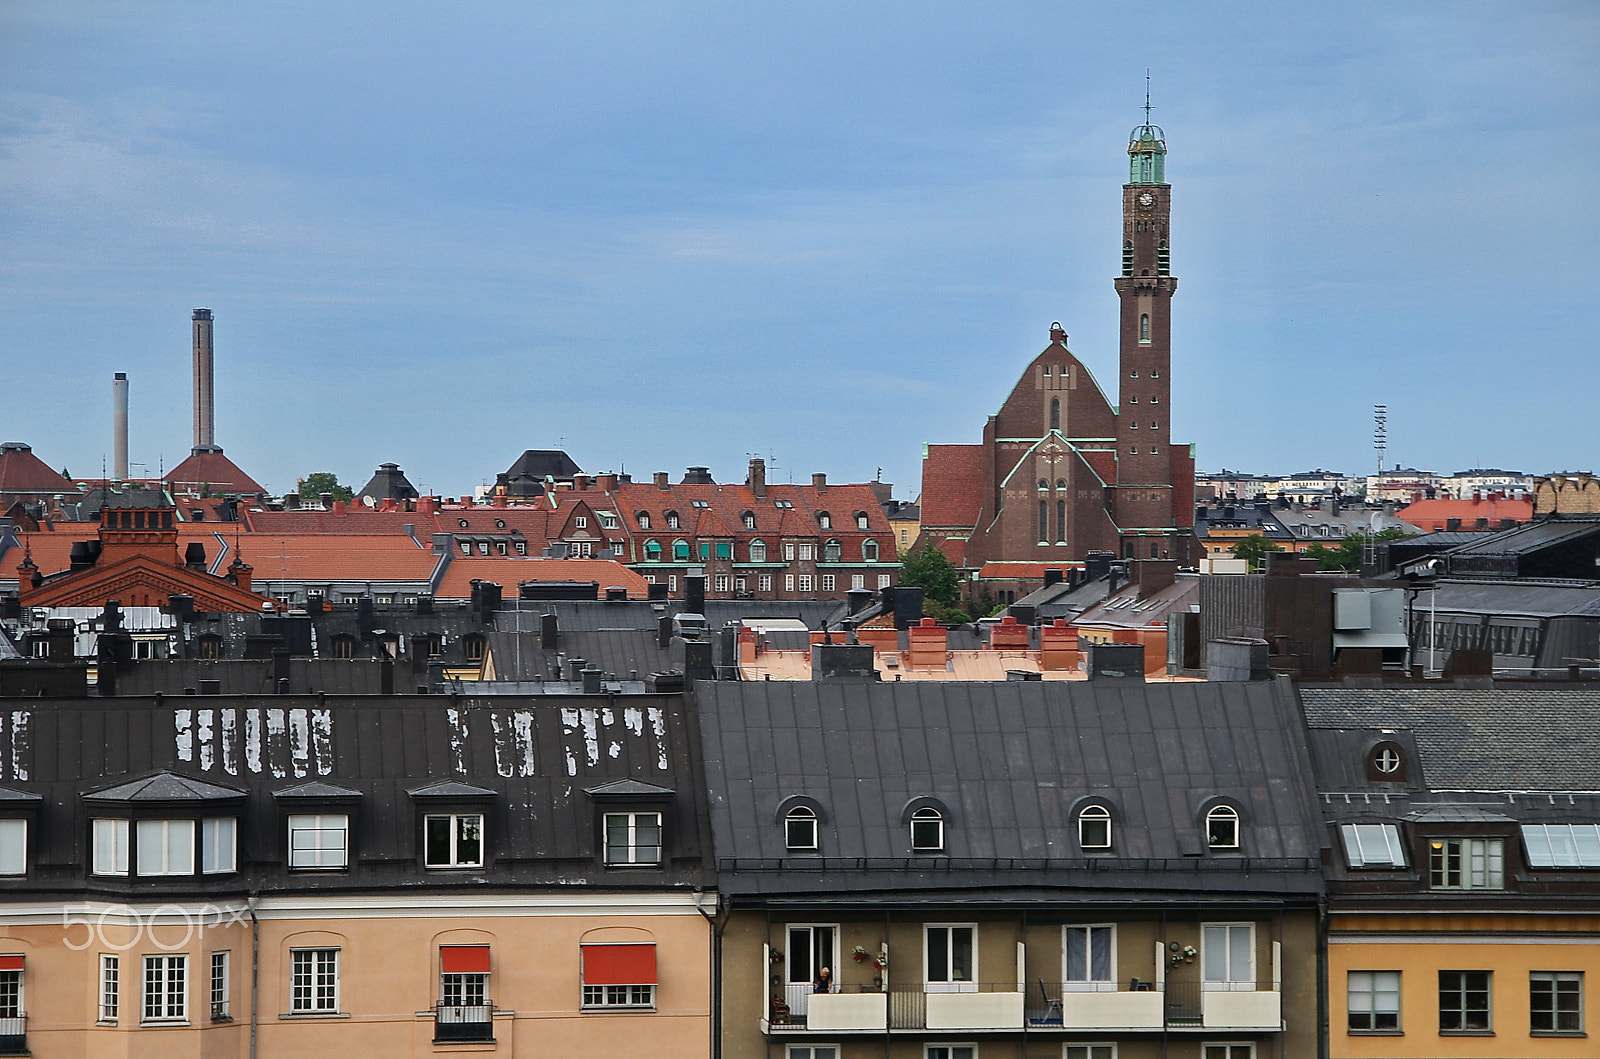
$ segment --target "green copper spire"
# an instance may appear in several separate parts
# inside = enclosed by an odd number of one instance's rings
[[[1130,184],[1165,184],[1164,165],[1166,151],[1163,129],[1150,123],[1150,111],[1149,76],[1147,72],[1147,93],[1145,107],[1145,123],[1135,128],[1130,135],[1128,150],[1130,157]]]

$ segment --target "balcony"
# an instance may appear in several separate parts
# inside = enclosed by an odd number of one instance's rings
[[[1159,1030],[1165,1026],[1165,995],[1157,989],[1154,982],[1138,983],[1135,989],[1082,990],[1081,983],[1038,983],[1037,988],[1029,994],[1027,1025],[1032,1028],[1103,1031],[1122,1030]]]
[[[492,1020],[494,1009],[491,1003],[477,1004],[439,1004],[436,1008],[436,1023],[434,1037],[435,1043],[492,1042],[494,1038]]]
[[[1238,1031],[1277,1031],[1282,1029],[1281,994],[1277,988],[1259,989],[1256,983],[1168,983],[1165,990],[1167,1027]]]
[[[25,1025],[26,1021],[25,1013],[12,1016],[0,1017],[0,1056],[20,1056],[30,1054],[27,1044]]]
[[[924,1028],[930,1030],[975,1031],[988,1030],[1014,1030],[1023,1027],[1024,996],[1014,981],[1005,983],[965,983],[960,991],[928,991],[922,994],[924,1009]]]

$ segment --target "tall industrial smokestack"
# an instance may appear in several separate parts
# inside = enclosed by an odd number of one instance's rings
[[[115,480],[124,481],[129,479],[128,445],[129,386],[126,372],[115,372],[113,382],[113,432],[114,436],[113,472]]]
[[[221,452],[214,439],[214,376],[213,353],[213,314],[209,308],[196,308],[193,312],[194,438],[193,454]]]

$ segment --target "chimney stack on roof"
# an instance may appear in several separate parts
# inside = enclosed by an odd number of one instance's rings
[[[128,428],[129,386],[126,372],[115,372],[113,380],[113,475],[117,481],[126,481],[129,477],[128,448]]]
[[[192,315],[193,341],[194,439],[193,455],[223,451],[215,444],[213,333],[213,314],[210,308],[196,308]]]
[[[827,486],[826,473],[814,473],[812,476],[812,483],[814,488],[819,492],[825,491]]]
[[[761,499],[766,497],[765,461],[760,458],[751,458],[749,462],[748,486],[755,497]]]

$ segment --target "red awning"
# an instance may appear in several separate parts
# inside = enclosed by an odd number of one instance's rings
[[[657,985],[655,944],[644,944],[587,944],[582,946],[583,964],[583,984],[588,985]]]
[[[442,973],[488,973],[490,969],[490,947],[485,945],[456,945],[440,947]]]
[[[0,970],[22,970],[24,966],[24,955],[0,955]]]

